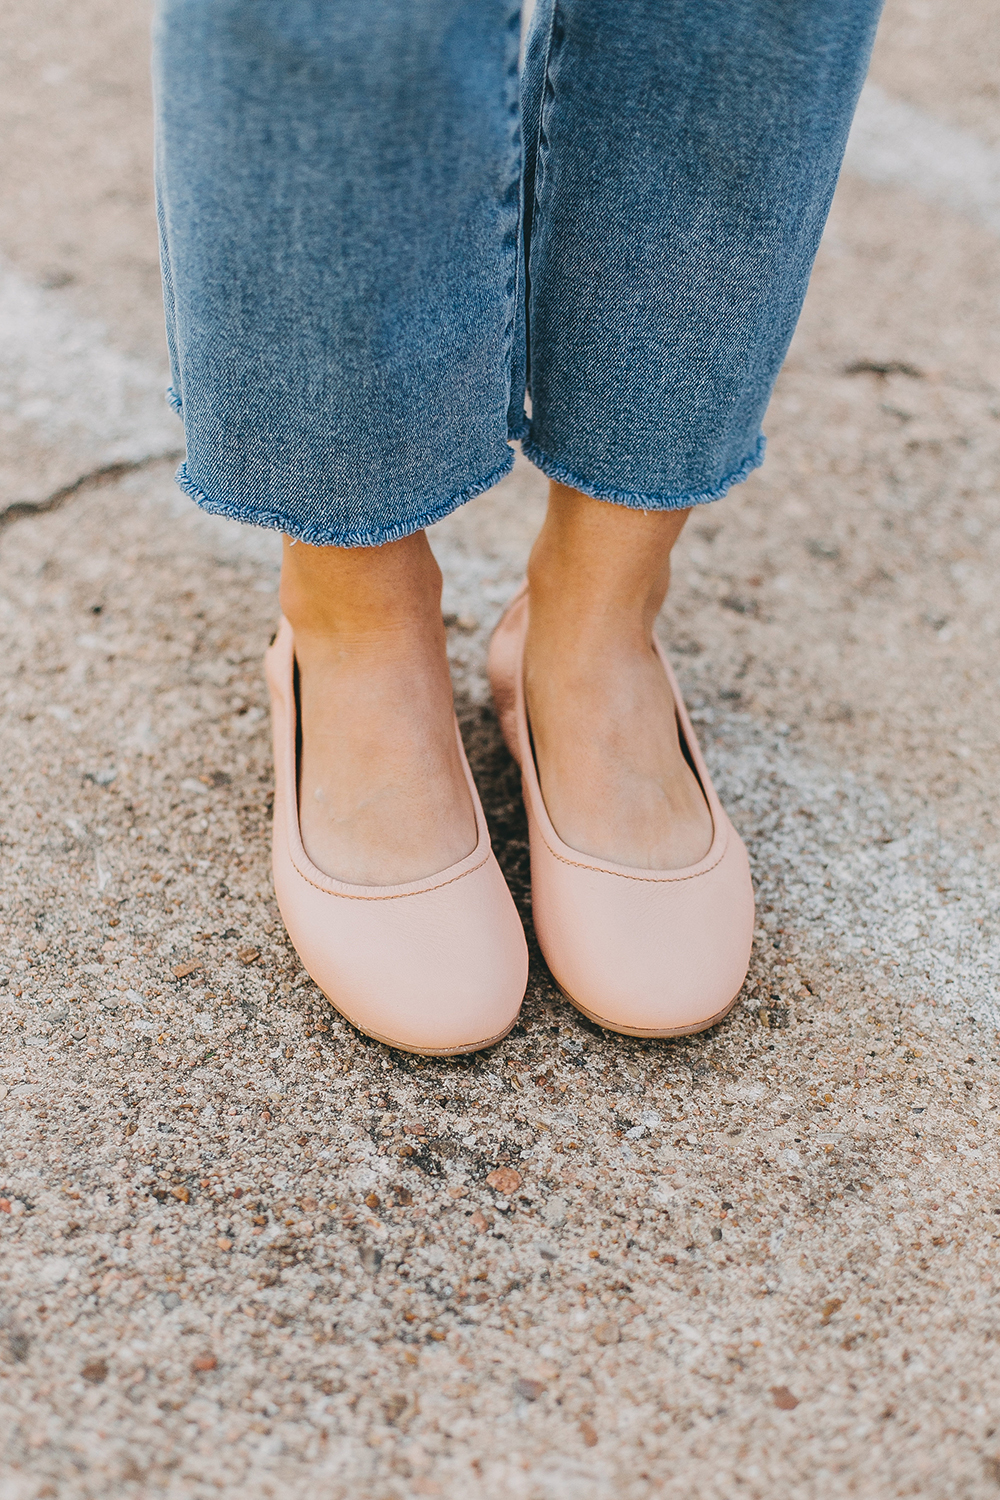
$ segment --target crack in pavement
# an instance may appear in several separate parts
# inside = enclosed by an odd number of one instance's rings
[[[162,462],[180,460],[185,452],[182,448],[171,451],[150,454],[135,460],[109,463],[79,475],[75,479],[36,501],[26,500],[14,501],[0,510],[0,533],[15,522],[28,516],[36,516],[52,512],[87,490],[111,483],[130,474],[138,473]]]
[[[0,372],[0,432],[4,437],[6,484],[26,488],[25,473],[40,467],[45,492],[38,500],[22,492],[7,505],[0,498],[0,515],[12,506],[21,513],[39,504],[43,507],[78,476],[177,452],[178,420],[165,403],[166,374],[151,363],[121,352],[110,344],[103,323],[74,314],[57,291],[36,287],[0,262],[0,340],[5,356]],[[54,486],[60,467],[75,477]]]

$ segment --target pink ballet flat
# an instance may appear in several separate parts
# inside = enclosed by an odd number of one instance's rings
[[[322,872],[308,858],[301,839],[297,790],[297,716],[292,628],[284,618],[264,661],[272,701],[275,772],[273,871],[278,904],[289,936],[307,972],[342,1016],[367,1035],[394,1048],[426,1055],[454,1055],[492,1046],[510,1030],[517,1017],[527,982],[528,955],[520,918],[492,850],[481,803],[459,738],[459,748],[474,807],[478,837],[475,849],[465,859],[426,879],[398,886],[372,887],[341,883]]]
[[[672,689],[680,733],[708,804],[714,827],[712,845],[703,860],[687,868],[661,871],[625,867],[577,852],[558,837],[545,808],[534,758],[523,691],[523,656],[529,608],[526,585],[512,602],[493,635],[489,653],[489,676],[504,738],[520,767],[529,825],[533,919],[541,950],[561,991],[586,1017],[603,1028],[638,1037],[663,1038],[694,1033],[717,1023],[734,1006],[748,969],[754,925],[754,902],[746,850],[718,800],[694,734],[674,674],[658,642],[654,643]]]

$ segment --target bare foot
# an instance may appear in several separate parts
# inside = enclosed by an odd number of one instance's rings
[[[455,736],[452,693],[440,607],[440,575],[422,534],[382,548],[342,549],[286,545],[281,605],[293,628],[299,673],[302,741],[299,780],[300,827],[306,852],[321,871],[355,885],[395,885],[426,878],[466,857],[476,847],[476,819]]]
[[[557,833],[572,849],[633,868],[670,870],[695,864],[707,854],[713,837],[712,819],[699,784],[682,753],[670,686],[652,646],[652,626],[669,583],[669,550],[684,521],[683,513],[645,514],[591,499],[553,484],[549,515],[529,565],[531,608],[525,656],[525,690],[543,797]]]

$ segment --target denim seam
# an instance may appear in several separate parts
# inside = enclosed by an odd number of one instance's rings
[[[541,94],[539,102],[532,181],[532,199],[531,232],[524,245],[525,277],[525,327],[527,367],[530,374],[531,365],[530,346],[530,297],[531,279],[530,260],[531,244],[540,210],[539,194],[540,166],[542,159],[542,142],[544,131],[546,88],[548,84],[554,34],[557,21],[558,0],[553,0],[550,14],[541,84]],[[530,431],[530,421],[527,425]]]
[[[507,402],[508,412],[513,397],[512,384],[514,334],[517,321],[517,312],[521,278],[521,254],[523,227],[523,178],[524,160],[523,141],[520,120],[518,115],[517,133],[516,176],[512,181],[516,181],[518,188],[518,197],[513,249],[514,269],[514,288],[510,300],[504,342],[504,355],[506,372]],[[518,40],[514,63],[513,76],[515,81],[514,96],[515,107],[519,109],[519,76],[517,64],[517,56],[520,50],[520,34]],[[527,427],[527,422],[523,420],[516,433],[511,433],[508,423],[508,440],[522,436]],[[519,33],[521,8],[519,3],[515,11]],[[524,403],[522,394],[521,407],[523,413]],[[508,70],[507,77],[512,76]]]
[[[420,515],[379,531],[338,531],[328,528],[302,526],[294,517],[274,510],[260,510],[251,505],[213,499],[197,485],[188,472],[186,464],[181,464],[175,476],[177,483],[203,510],[245,523],[282,532],[294,540],[311,545],[335,545],[345,547],[378,546],[408,536],[440,520],[474,497],[493,487],[514,465],[514,453],[510,449],[505,460],[490,474],[426,510]]]
[[[522,444],[522,452],[531,462],[550,478],[599,500],[620,504],[633,509],[682,509],[723,498],[732,486],[745,480],[763,461],[767,438],[760,434],[754,451],[734,471],[722,479],[713,488],[701,491],[671,494],[622,490],[595,483],[578,474],[546,453],[530,439]]]
[[[546,95],[546,88],[549,83],[554,35],[558,17],[558,0],[554,0],[550,14],[548,35],[546,41],[545,58],[542,77],[542,88],[538,119],[538,130],[536,144],[535,167],[533,189],[533,221],[539,206],[538,195],[538,186],[539,176],[538,165],[542,155],[542,141],[544,134],[544,126]]]
[[[183,404],[180,396],[175,387],[171,386],[166,389],[165,398],[170,407],[182,418],[183,412]]]

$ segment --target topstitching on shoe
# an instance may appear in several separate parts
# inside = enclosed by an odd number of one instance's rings
[[[387,890],[384,894],[372,895],[332,889],[314,880],[302,870],[295,858],[293,850],[289,849],[289,857],[294,869],[301,879],[324,894],[343,899],[365,901],[378,901],[402,899],[407,897],[425,895],[454,883],[477,871],[487,864],[492,854],[492,849],[488,846],[485,856],[475,865],[457,875],[452,876],[433,885],[422,885],[418,889],[396,890]]]

